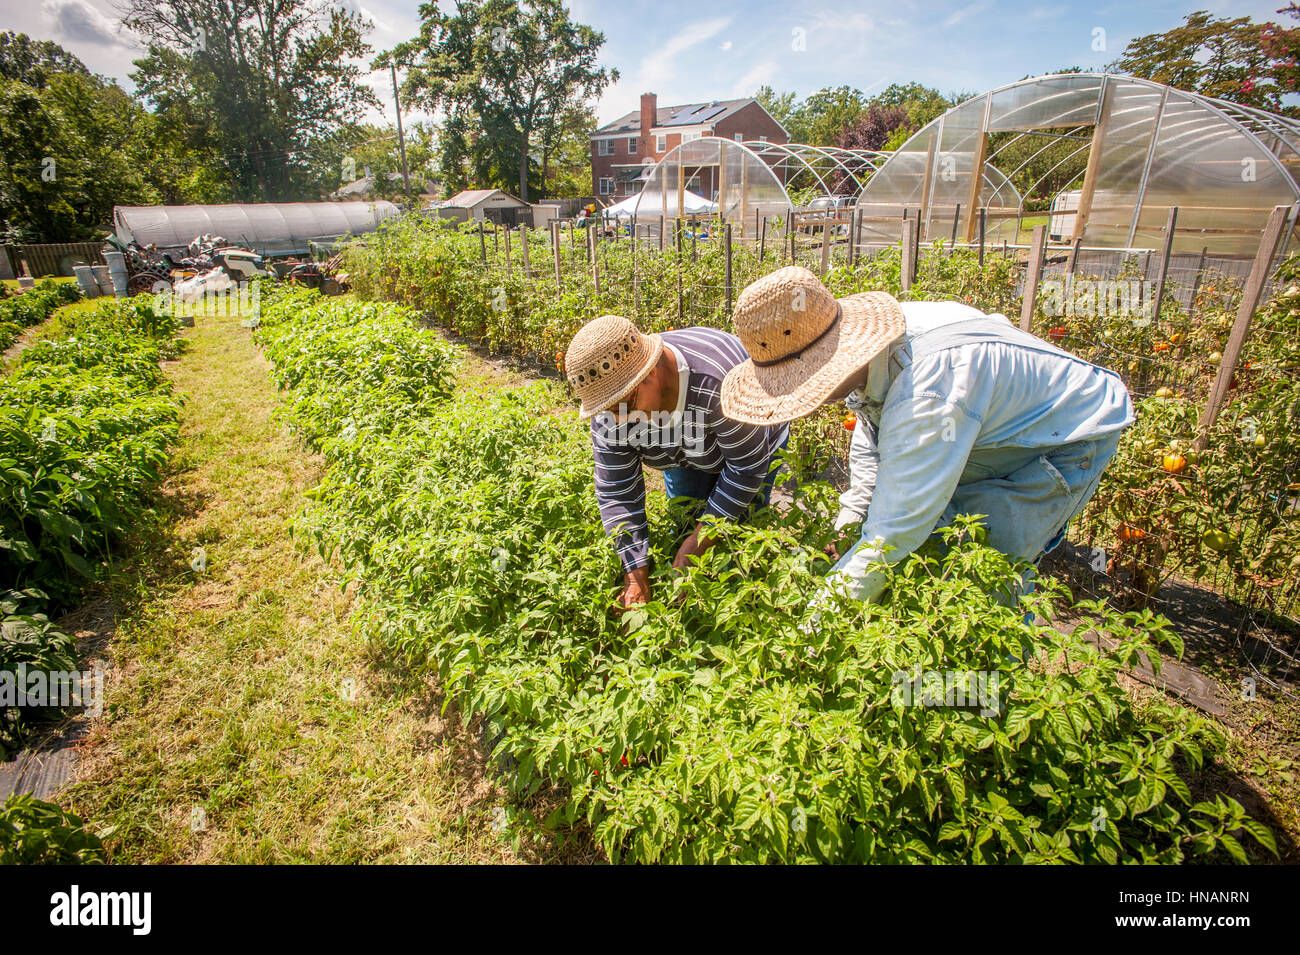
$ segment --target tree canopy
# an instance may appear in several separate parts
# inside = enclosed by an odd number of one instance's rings
[[[566,112],[580,106],[618,78],[618,71],[596,66],[596,56],[605,36],[590,27],[572,22],[560,0],[458,0],[453,12],[444,12],[434,3],[422,3],[420,35],[379,57],[376,66],[395,60],[407,68],[403,89],[408,99],[428,111],[445,113],[442,171],[449,187],[470,178],[482,185],[514,189],[526,201],[536,180],[534,155],[542,153],[545,141],[555,142]]]
[[[326,183],[337,182],[337,166],[324,160],[331,135],[339,126],[356,122],[367,107],[379,105],[375,95],[362,82],[362,69],[353,62],[371,51],[363,36],[371,25],[360,16],[322,0],[127,0],[123,23],[146,41],[149,50],[130,77],[167,126],[219,157],[234,199],[276,201],[316,197]]]

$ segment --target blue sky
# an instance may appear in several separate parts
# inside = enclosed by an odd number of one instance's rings
[[[601,96],[596,112],[602,124],[638,106],[640,92],[655,91],[662,105],[747,96],[763,83],[804,95],[826,86],[850,85],[869,93],[895,82],[918,81],[944,91],[979,92],[1033,74],[1073,65],[1096,70],[1115,58],[1133,36],[1170,29],[1192,10],[1205,9],[1219,15],[1292,21],[1275,13],[1284,0],[1194,3],[1152,0],[1091,4],[997,0],[941,3],[906,0],[711,2],[707,0],[570,0],[571,15],[606,34],[600,61],[621,71],[620,81]],[[117,24],[112,0],[0,0],[0,27],[59,42],[81,57],[93,70],[125,81],[136,49]],[[417,0],[340,0],[376,23],[369,41],[379,50],[414,35],[418,24]],[[390,117],[392,100],[385,73],[370,79]],[[1104,39],[1105,51],[1093,51],[1094,39]]]

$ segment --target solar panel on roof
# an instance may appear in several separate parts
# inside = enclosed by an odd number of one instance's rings
[[[682,110],[670,117],[668,121],[660,124],[665,127],[691,125],[706,122],[711,118],[726,111],[726,107],[704,104],[695,107]]]

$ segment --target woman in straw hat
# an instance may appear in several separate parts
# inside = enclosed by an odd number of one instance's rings
[[[604,528],[615,540],[626,578],[620,601],[625,608],[649,599],[649,540],[642,464],[662,469],[667,496],[692,498],[703,504],[703,517],[742,519],[753,504],[767,504],[774,477],[774,457],[788,440],[788,424],[751,426],[726,419],[721,412],[719,392],[724,375],[748,357],[736,336],[717,329],[695,328],[645,335],[625,318],[608,315],[592,320],[576,333],[565,354],[566,377],[581,401],[580,417],[592,420],[596,491]],[[699,522],[679,548],[673,566],[680,568],[710,545],[704,524]]]
[[[957,302],[899,302],[886,292],[867,292],[836,300],[809,270],[791,265],[750,284],[739,296],[733,317],[737,333],[752,358],[729,371],[722,388],[722,407],[729,418],[752,424],[786,423],[830,402],[844,401],[857,416],[850,452],[850,487],[842,496],[836,530],[863,520],[859,543],[837,560],[830,581],[856,599],[874,600],[886,584],[878,562],[900,560],[958,514],[984,514],[990,544],[1009,556],[1034,561],[1062,541],[1067,523],[1084,509],[1134,412],[1126,387],[1114,373],[1091,364],[1014,327],[1003,315],[989,315]]]

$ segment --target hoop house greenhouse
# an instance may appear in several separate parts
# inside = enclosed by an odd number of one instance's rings
[[[794,143],[783,144],[765,141],[746,141],[742,145],[751,150],[773,168],[788,194],[811,192],[814,197],[855,196],[892,153],[849,149],[833,146],[816,146]]]
[[[270,203],[136,207],[116,205],[113,216],[116,235],[124,242],[135,241],[141,245],[154,245],[161,249],[184,248],[197,236],[208,234],[219,235],[230,243],[245,246],[263,254],[306,254],[311,243],[374,231],[383,220],[398,215],[398,208],[389,201],[364,202]]]
[[[921,241],[976,239],[983,206],[988,239],[1016,241],[1020,220],[1032,199],[1041,210],[1052,206],[1055,231],[1092,249],[1153,249],[1163,245],[1171,210],[1177,208],[1172,251],[1242,258],[1255,254],[1268,215],[1277,204],[1292,207],[1287,234],[1293,233],[1300,194],[1300,125],[1292,120],[1133,77],[1091,73],[1039,76],[996,89],[957,105],[916,133],[875,173],[858,195],[858,245],[898,243],[904,214],[920,215]],[[991,178],[1010,179],[1010,191],[990,184]],[[993,178],[992,163],[1007,175]]]
[[[772,168],[755,152],[740,142],[714,137],[704,137],[681,144],[669,152],[650,170],[636,205],[635,215],[638,236],[658,237],[660,217],[671,219],[677,209],[685,208],[687,192],[693,192],[718,204],[718,217],[733,225],[733,237],[740,241],[754,240],[757,222],[768,216],[789,216],[792,205],[784,187]]]

